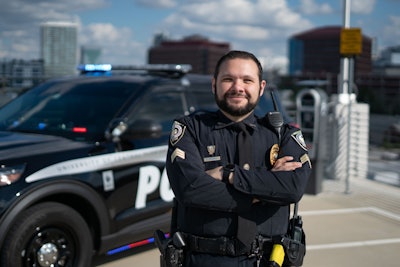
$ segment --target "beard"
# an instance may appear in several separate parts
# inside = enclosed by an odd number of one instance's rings
[[[229,114],[232,116],[243,116],[253,111],[257,105],[260,97],[258,97],[256,101],[252,102],[251,102],[249,97],[246,94],[246,98],[248,101],[246,105],[242,107],[237,107],[229,104],[227,100],[228,96],[235,95],[243,95],[241,94],[234,94],[227,92],[226,92],[221,99],[217,96],[217,93],[214,94],[215,99],[216,103],[220,109]]]

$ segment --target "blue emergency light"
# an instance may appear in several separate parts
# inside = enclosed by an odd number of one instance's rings
[[[111,72],[116,73],[122,74],[139,73],[149,73],[161,75],[166,75],[174,77],[180,77],[192,70],[191,65],[185,64],[153,64],[139,65],[113,66],[110,64],[80,64],[77,69],[80,71],[81,75],[96,76],[111,75]]]
[[[110,64],[83,64],[85,65],[80,65],[78,68],[79,70],[88,72],[89,71],[102,71],[106,72],[107,71],[111,71],[112,67],[112,65]]]
[[[77,69],[79,70],[81,74],[86,75],[101,75],[108,74],[110,73],[112,69],[112,65],[110,64],[81,64],[83,65],[79,65]]]

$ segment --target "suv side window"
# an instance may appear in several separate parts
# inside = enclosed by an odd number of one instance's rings
[[[170,132],[172,124],[173,119],[179,116],[184,115],[186,110],[186,106],[183,93],[176,91],[164,91],[162,92],[158,91],[147,95],[147,97],[141,101],[140,106],[135,112],[133,121],[138,119],[143,120],[151,120],[161,124],[163,133],[166,132]]]
[[[193,92],[192,93],[192,97],[196,102],[195,106],[197,107],[196,110],[214,111],[218,109],[218,107],[216,103],[215,102],[214,95],[210,92],[212,91],[195,91]]]
[[[191,112],[196,111],[214,111],[218,109],[218,107],[216,103],[215,102],[214,95],[212,92],[211,87],[211,83],[208,79],[205,81],[196,81],[192,82],[190,86],[190,90],[188,92],[190,104],[191,109],[190,110]]]

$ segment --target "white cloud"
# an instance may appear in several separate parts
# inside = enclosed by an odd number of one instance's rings
[[[329,14],[333,12],[333,8],[328,4],[326,3],[318,4],[313,0],[301,0],[301,5],[300,10],[301,8],[302,13],[310,15],[311,14]]]
[[[39,29],[30,30],[23,29],[25,30],[8,31],[4,31],[0,32],[0,58],[15,59],[39,59]]]
[[[267,40],[270,36],[269,31],[265,28],[259,26],[245,25],[239,25],[232,27],[233,31],[229,34],[236,39],[241,39],[251,41],[251,40],[260,41]]]
[[[113,24],[107,23],[98,23],[96,24],[91,24],[87,26],[85,31],[86,33],[81,37],[86,38],[88,38],[96,43],[106,43],[117,42],[122,41],[126,39],[130,39],[132,36],[131,30],[128,28],[123,28],[117,29]]]
[[[102,53],[101,57],[104,63],[108,63],[121,65],[130,64],[141,64],[145,61],[146,49],[143,44],[134,41],[132,30],[127,27],[123,27],[119,28],[109,23],[99,23],[95,24],[91,24],[82,28],[80,39],[80,44],[90,46],[97,46],[102,49]]]
[[[254,10],[253,5],[244,0],[223,0],[210,2],[205,1],[182,5],[178,10],[180,15],[189,17],[194,20],[201,21],[206,21],[211,24],[220,23],[242,23],[249,22],[254,15]]]
[[[263,0],[254,1],[234,0],[224,0],[220,1],[189,4],[181,7],[167,18],[160,27],[162,32],[162,28],[174,29],[175,33],[180,33],[180,35],[184,35],[191,30],[195,29],[215,38],[217,33],[222,37],[229,36],[244,40],[251,39],[267,40],[273,38],[282,38],[296,31],[306,29],[312,26],[310,22],[288,8],[285,1],[277,0],[269,1],[267,6]]]
[[[140,5],[155,8],[169,8],[174,7],[177,5],[176,1],[172,0],[135,0],[136,3]]]
[[[400,30],[399,32],[400,26],[400,16],[389,16],[390,23],[383,28],[383,43],[388,46],[400,45],[399,44],[400,36]]]
[[[264,28],[260,26],[243,24],[234,24],[230,25],[215,23],[217,24],[208,24],[203,21],[195,21],[177,14],[172,14],[166,21],[170,28],[175,28],[175,33],[180,32],[180,36],[175,36],[175,38],[180,38],[193,33],[199,33],[207,37],[213,37],[213,40],[218,39],[229,40],[233,38],[235,39],[252,40],[265,40],[269,35],[268,29]]]
[[[374,9],[376,0],[352,0],[351,3],[351,7],[350,9],[352,13],[366,14],[370,14],[373,10]]]

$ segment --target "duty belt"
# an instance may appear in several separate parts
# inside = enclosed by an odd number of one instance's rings
[[[252,247],[250,251],[238,240],[235,238],[223,237],[209,238],[197,236],[185,233],[184,236],[187,248],[189,251],[201,253],[214,254],[224,256],[232,256],[249,255],[247,256],[255,255],[259,253],[268,249],[272,248],[272,238],[268,238],[260,236],[256,238],[252,245]]]

